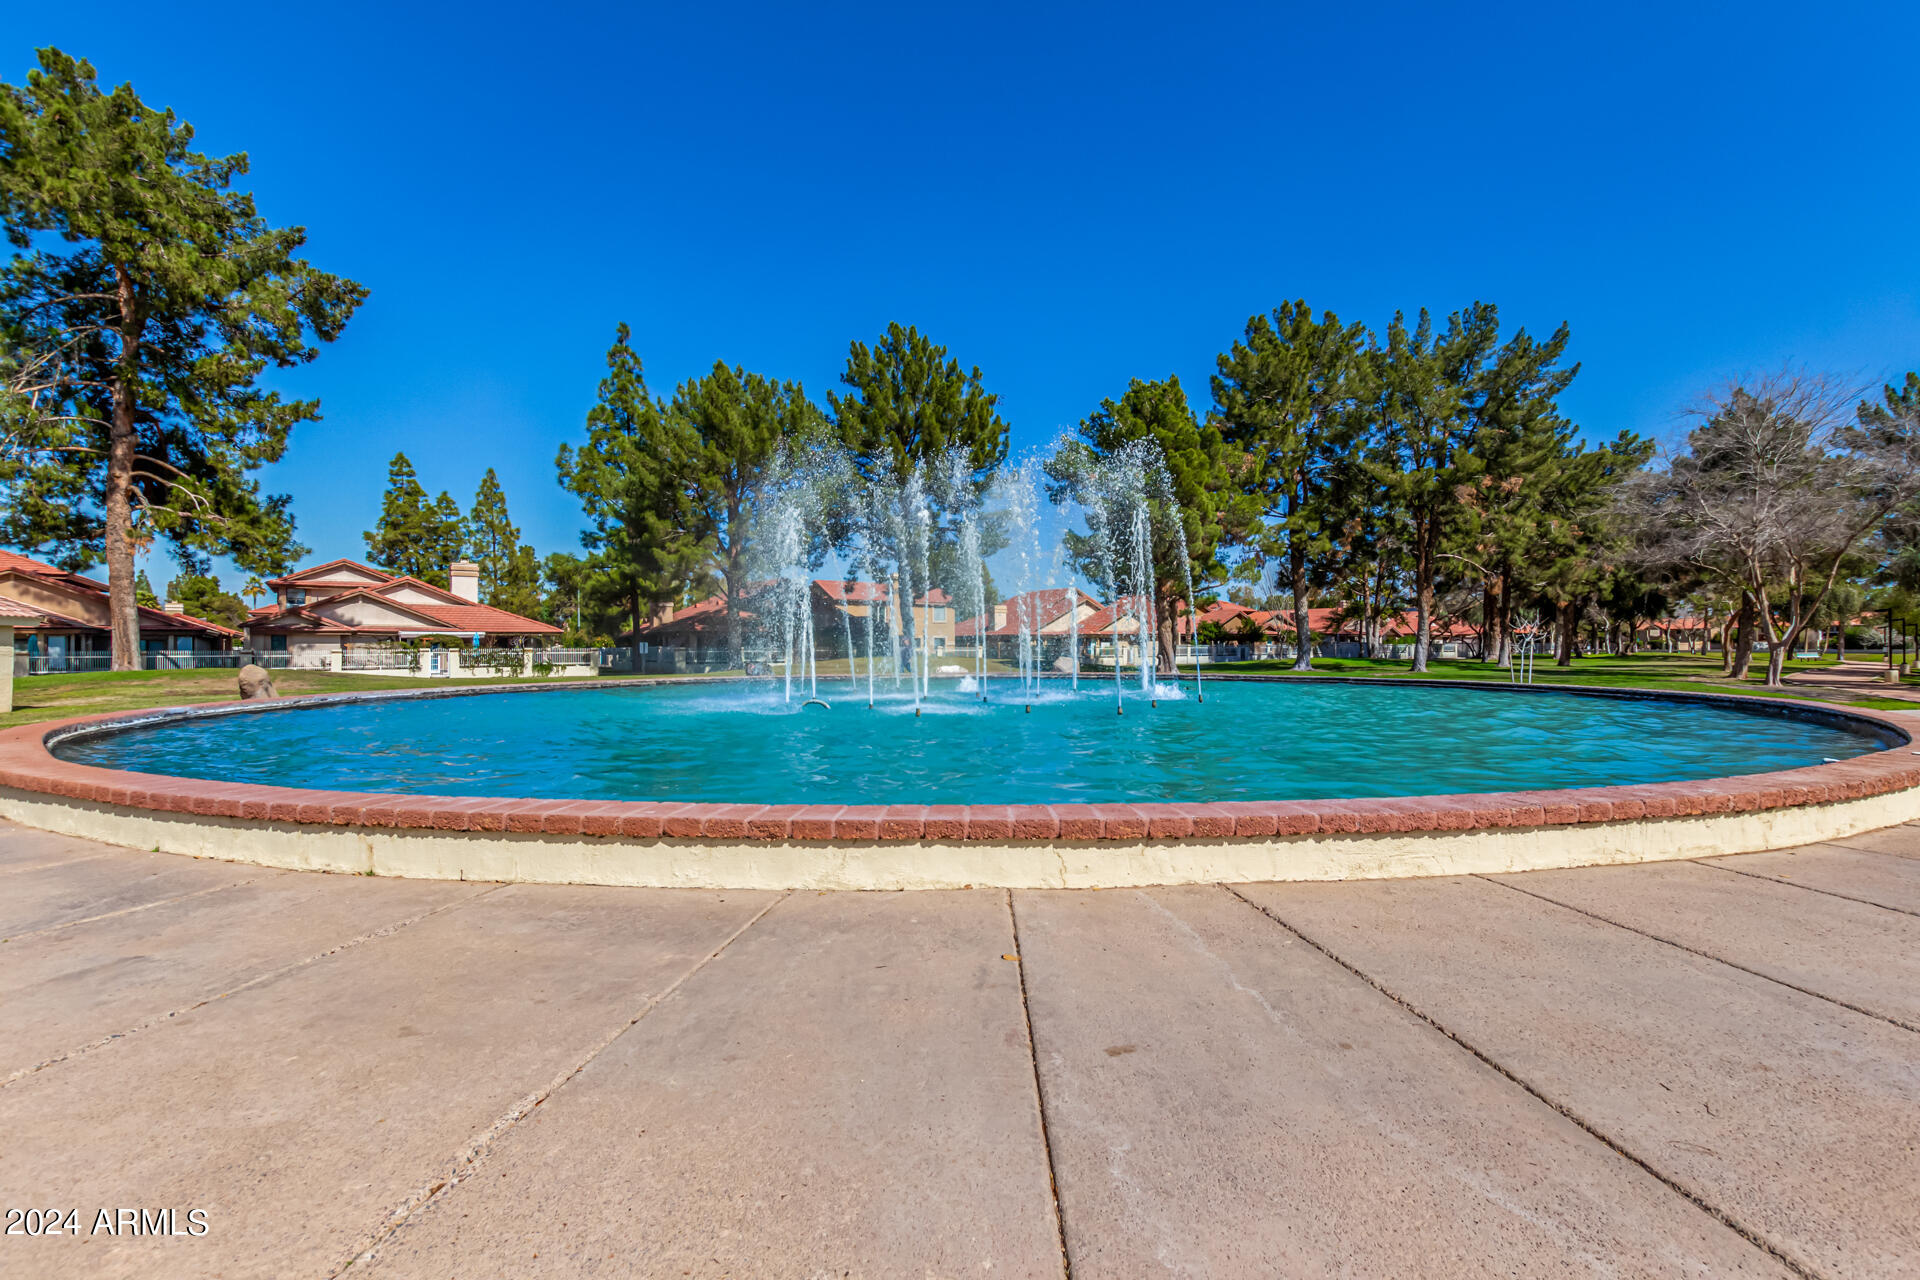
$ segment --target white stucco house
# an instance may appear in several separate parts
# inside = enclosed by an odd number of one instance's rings
[[[268,581],[276,603],[253,611],[244,628],[251,647],[262,652],[287,652],[290,667],[335,667],[329,655],[391,647],[398,642],[441,637],[459,647],[498,648],[550,643],[563,633],[560,627],[479,603],[478,565],[463,561],[450,565],[448,590],[413,577],[393,575],[359,562],[340,558]]]

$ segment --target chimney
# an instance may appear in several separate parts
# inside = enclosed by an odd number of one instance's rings
[[[1005,625],[1007,620],[1007,605],[1003,602],[995,604],[992,608],[992,629],[997,629]]]
[[[464,560],[452,562],[449,568],[450,589],[452,593],[464,600],[474,603],[479,603],[479,567],[476,563]]]
[[[163,609],[165,613],[175,615],[181,615],[185,613],[184,605],[178,601],[168,600],[164,604]]]

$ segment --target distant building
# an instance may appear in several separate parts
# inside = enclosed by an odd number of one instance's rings
[[[989,614],[959,623],[955,630],[956,642],[966,646],[985,645],[987,658],[1011,662],[1019,659],[1022,630],[1036,641],[1043,665],[1066,653],[1076,628],[1081,636],[1084,657],[1096,625],[1094,619],[1105,615],[1101,604],[1083,591],[1061,588],[1018,593],[992,606]]]
[[[809,582],[809,607],[812,613],[816,659],[845,658],[850,636],[855,656],[865,658],[869,625],[873,626],[873,653],[884,660],[891,637],[898,637],[904,651],[904,619],[895,616],[892,584],[820,579]],[[728,662],[727,597],[722,591],[685,607],[663,606],[646,624],[617,638],[621,644],[645,644],[650,651],[671,650],[680,666],[709,667]],[[766,594],[779,584],[772,579],[747,585],[741,592],[740,617],[742,641],[749,661],[777,662],[785,660],[777,603]],[[924,644],[937,661],[954,649],[957,618],[947,591],[937,588],[916,598],[913,608],[915,647]]]
[[[39,620],[14,626],[14,653],[34,659],[28,670],[47,671],[104,669],[111,657],[111,623],[107,584],[9,551],[0,551],[0,595],[22,604]],[[181,605],[171,601],[161,608],[137,608],[142,654],[224,652],[233,649],[242,632],[185,613]]]
[[[411,577],[393,575],[354,560],[339,559],[270,580],[266,585],[275,593],[275,604],[252,611],[244,628],[253,648],[269,652],[287,652],[291,667],[325,667],[329,654],[438,636],[472,647],[512,647],[549,641],[563,633],[557,626],[479,603],[478,566],[462,560],[449,567],[451,590]]]

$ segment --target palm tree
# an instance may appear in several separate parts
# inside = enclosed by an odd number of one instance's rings
[[[265,586],[257,574],[249,576],[242,589],[248,600],[250,606],[258,596],[265,593]]]

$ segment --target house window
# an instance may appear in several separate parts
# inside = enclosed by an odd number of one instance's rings
[[[269,637],[269,652],[285,652],[287,648],[287,637],[283,634],[274,634]]]
[[[289,588],[286,594],[286,603],[290,606],[303,606],[306,602],[306,594],[303,588]]]
[[[932,620],[936,622],[942,622],[946,621],[946,606],[932,606]]]

